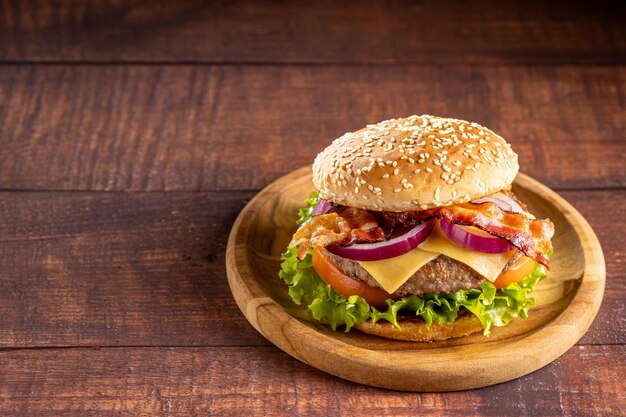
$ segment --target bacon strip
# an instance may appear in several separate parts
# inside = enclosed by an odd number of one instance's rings
[[[368,211],[354,208],[345,208],[339,213],[330,213],[323,215],[315,216],[301,226],[295,234],[289,246],[291,247],[300,245],[297,258],[302,259],[306,256],[311,243],[315,246],[326,246],[332,243],[340,243],[346,245],[354,243],[369,243],[386,240],[386,234],[378,225],[376,217]]]
[[[547,254],[551,247],[551,239],[554,233],[554,225],[547,219],[530,219],[522,214],[507,212],[500,209],[494,204],[490,202],[479,204],[470,203],[459,205],[436,208],[424,211],[396,213],[385,212],[380,214],[387,224],[401,224],[405,226],[421,223],[430,219],[444,217],[453,223],[477,227],[495,236],[505,239],[529,257],[550,269],[550,263]]]
[[[524,214],[505,212],[490,202],[479,204],[470,203],[452,206],[441,207],[423,211],[394,213],[390,212],[373,212],[352,208],[346,208],[337,213],[331,213],[314,217],[300,227],[294,236],[290,247],[305,244],[306,248],[302,250],[304,258],[309,247],[309,243],[315,246],[326,246],[332,243],[344,244],[377,242],[385,240],[386,234],[379,225],[382,222],[386,229],[395,229],[399,226],[410,227],[434,218],[445,218],[456,224],[473,226],[506,240],[526,255],[550,269],[550,263],[547,254],[551,247],[551,239],[554,233],[554,226],[549,220],[529,219]]]

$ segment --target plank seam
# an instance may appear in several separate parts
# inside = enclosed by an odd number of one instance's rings
[[[70,189],[32,189],[26,188],[22,189],[16,188],[0,188],[0,192],[7,193],[108,193],[113,194],[118,193],[133,194],[180,193],[253,193],[259,192],[264,188],[257,188],[249,189],[245,188],[223,189],[204,189],[200,190],[196,189],[192,190],[92,190]],[[550,187],[553,191],[568,192],[595,192],[618,191],[626,191],[626,185],[622,186],[596,187],[589,188],[555,187]]]
[[[405,61],[382,62],[370,61],[336,62],[324,61],[320,62],[312,61],[288,61],[284,62],[268,61],[197,61],[193,60],[187,61],[92,61],[42,61],[0,60],[0,64],[5,65],[28,66],[248,66],[305,67],[404,67],[409,66],[413,67],[430,66],[480,66],[501,67],[544,66],[548,67],[559,66],[592,67],[626,67],[626,58],[621,58],[613,61],[544,61],[534,60],[511,62],[497,62],[485,60],[479,61]]]
[[[43,350],[92,350],[115,349],[144,349],[148,348],[165,349],[196,349],[215,348],[226,349],[257,348],[271,348],[280,350],[277,346],[269,345],[120,345],[88,346],[74,345],[62,346],[58,345],[44,346],[31,346],[0,347],[0,354],[4,352]],[[572,347],[616,346],[626,346],[626,342],[622,343],[594,343],[576,344]]]

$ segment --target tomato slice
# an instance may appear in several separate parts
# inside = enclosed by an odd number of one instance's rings
[[[369,304],[378,308],[385,308],[387,299],[391,298],[391,295],[382,289],[370,286],[364,282],[353,279],[342,272],[332,261],[322,248],[316,246],[313,251],[312,262],[313,267],[320,277],[338,293],[347,298],[352,295],[358,295],[365,299]]]
[[[507,286],[513,283],[517,283],[533,272],[537,264],[535,261],[523,255],[519,260],[514,263],[511,268],[504,273],[499,276],[494,283],[495,287],[499,289]]]

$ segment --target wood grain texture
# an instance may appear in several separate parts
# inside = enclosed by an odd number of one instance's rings
[[[254,193],[102,193],[6,192],[0,195],[0,347],[91,346],[190,346],[207,345],[262,346],[270,343],[257,333],[237,308],[227,285],[224,259],[227,235],[236,215]],[[625,262],[626,191],[564,192],[563,194],[589,221],[598,235],[607,259],[607,286],[599,315],[581,342],[588,344],[626,344],[623,297],[626,280],[622,266]]]
[[[455,393],[404,393],[378,389],[348,382],[316,370],[291,358],[274,347],[244,348],[222,347],[204,348],[67,349],[0,351],[0,411],[3,415],[54,416],[118,416],[243,415],[286,416],[353,415],[376,416],[385,415],[414,416],[417,409],[420,416],[462,415],[587,416],[617,416],[626,405],[623,381],[626,377],[624,362],[625,346],[577,346],[553,363],[534,373],[494,387]]]
[[[584,344],[626,344],[626,322],[618,318],[626,316],[626,310],[623,299],[626,292],[626,280],[623,266],[626,259],[626,236],[623,232],[626,228],[626,220],[614,220],[626,217],[626,191],[593,192],[565,192],[559,193],[577,208],[592,226],[600,241],[604,254],[607,267],[607,283],[601,309],[595,321],[594,327],[603,322],[607,326],[603,328],[603,340],[595,339],[593,328],[586,333],[579,343]],[[606,224],[602,226],[601,219],[605,219]]]
[[[0,0],[0,191],[0,212],[0,415],[19,416],[326,415],[475,415],[574,416],[621,415],[626,408],[624,387],[626,263],[626,177],[625,172],[626,2],[501,2],[490,0],[477,2],[392,0],[383,2],[285,1]],[[601,241],[607,262],[607,286],[599,315],[578,345],[548,366],[514,381],[479,390],[441,394],[395,393],[346,382],[298,362],[269,344],[242,316],[227,288],[224,259],[227,234],[238,211],[262,187],[286,172],[306,164],[335,136],[373,121],[422,111],[476,120],[505,135],[520,153],[523,170],[562,193],[588,219]],[[100,193],[91,191],[175,191],[164,193]],[[49,192],[41,190],[77,190],[90,192]]]
[[[599,243],[591,227],[575,209],[553,191],[522,173],[518,174],[513,185],[513,191],[539,219],[549,217],[557,231],[551,241],[555,251],[551,258],[550,278],[538,284],[533,293],[538,302],[527,319],[513,321],[505,327],[492,329],[491,336],[487,338],[478,333],[454,339],[424,343],[384,339],[354,331],[338,332],[312,318],[305,305],[296,306],[285,292],[285,284],[276,279],[281,255],[297,227],[285,219],[297,209],[314,188],[309,167],[303,167],[278,179],[255,196],[239,215],[231,231],[226,252],[226,266],[229,285],[241,311],[255,328],[278,347],[296,358],[321,370],[352,381],[374,386],[407,391],[452,391],[488,386],[511,380],[539,369],[562,355],[583,336],[598,312],[603,296],[605,284],[605,260]],[[481,370],[492,365],[497,371],[486,373]]]
[[[40,62],[140,62],[353,63],[434,63],[469,62],[509,63],[546,62],[624,63],[626,59],[626,31],[623,24],[626,10],[621,2],[595,1],[592,8],[586,2],[554,1],[499,2],[494,0],[468,3],[451,1],[426,2],[392,1],[381,3],[373,1],[359,2],[266,2],[249,1],[209,2],[190,0],[176,2],[48,0],[9,1],[2,2],[0,20],[0,60]]]
[[[1,193],[0,198],[0,340],[0,347],[20,346],[219,345],[249,345],[268,344],[242,318],[227,287],[223,263],[226,237],[235,216],[249,195],[238,193],[145,194]]]
[[[625,163],[626,155],[624,98],[626,94],[626,67],[504,67],[482,66],[359,67],[141,66],[17,66],[0,67],[0,188],[42,190],[257,190],[282,174],[311,162],[317,153],[343,132],[358,129],[366,124],[401,115],[428,113],[477,121],[503,135],[520,156],[521,169],[552,188],[626,187]]]

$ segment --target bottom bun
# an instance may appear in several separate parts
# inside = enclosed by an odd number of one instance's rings
[[[474,315],[462,315],[452,322],[444,324],[438,324],[434,323],[429,327],[420,317],[408,317],[398,318],[398,322],[401,328],[399,330],[390,323],[386,321],[378,321],[375,325],[370,321],[354,325],[356,328],[365,333],[396,340],[423,342],[432,341],[437,341],[464,336],[484,330],[481,323]]]

